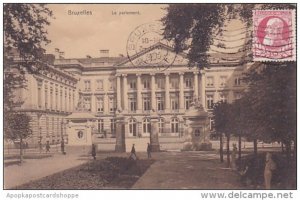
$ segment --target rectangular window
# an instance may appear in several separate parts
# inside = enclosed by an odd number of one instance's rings
[[[206,86],[209,87],[213,87],[214,85],[214,78],[212,77],[207,77],[206,80]]]
[[[239,77],[235,77],[234,82],[235,87],[236,86],[240,86],[241,84],[241,78]]]
[[[227,82],[227,76],[221,76],[220,79],[220,85],[221,87],[225,87]]]
[[[206,98],[207,103],[207,107],[208,109],[212,109],[213,107],[213,95],[207,95]]]
[[[179,106],[179,97],[177,96],[171,96],[171,109],[174,110],[178,110]]]
[[[159,111],[163,111],[164,109],[164,98],[162,97],[157,97],[156,101],[157,103],[157,110]]]
[[[151,110],[150,97],[144,97],[143,100],[143,109],[144,111]]]
[[[146,89],[150,89],[150,80],[148,79],[144,79],[143,82],[143,88]]]
[[[45,108],[48,109],[48,91],[46,87],[45,90],[44,96],[45,102]]]
[[[116,108],[116,103],[114,98],[112,97],[110,97],[109,100],[109,109],[111,113],[115,112]]]
[[[185,88],[192,88],[192,79],[190,77],[186,77],[188,78],[185,78]]]
[[[97,90],[103,90],[103,80],[98,80],[96,81],[97,85]]]
[[[97,125],[98,133],[102,133],[104,130],[104,120],[102,119],[100,119],[96,122],[98,122]]]
[[[41,100],[42,96],[42,92],[41,87],[38,87],[38,107],[41,108],[42,106],[42,101]]]
[[[115,119],[111,119],[110,122],[111,134],[114,135],[115,135],[116,125]]]
[[[96,102],[96,108],[97,112],[103,112],[104,111],[103,106],[104,108],[103,104],[104,102],[102,97],[97,97]]]
[[[50,87],[50,108],[52,111],[53,107],[53,89],[54,88]]]
[[[60,93],[60,110],[63,111],[63,92],[61,88]]]
[[[130,80],[129,82],[129,86],[131,90],[135,90],[136,88],[136,80]]]
[[[55,109],[58,110],[58,90],[56,87],[55,94]]]
[[[179,82],[177,78],[176,77],[172,77],[170,81],[171,81],[171,88],[174,89],[178,89],[179,87],[178,81]]]
[[[192,102],[192,96],[185,96],[185,109],[188,110],[190,106],[190,105]]]
[[[129,100],[129,105],[130,111],[136,111],[136,98],[134,97],[130,97]]]
[[[164,89],[165,87],[165,80],[161,77],[157,77],[156,81],[157,89]]]
[[[68,111],[67,102],[67,88],[65,88],[65,111]]]
[[[91,89],[91,81],[89,80],[85,80],[84,83],[84,90],[86,91],[90,91]]]

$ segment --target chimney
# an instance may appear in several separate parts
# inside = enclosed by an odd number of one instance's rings
[[[109,50],[107,49],[104,49],[100,50],[100,57],[109,57]]]

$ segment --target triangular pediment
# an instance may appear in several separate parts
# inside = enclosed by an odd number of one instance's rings
[[[187,57],[185,53],[176,53],[173,48],[161,43],[158,43],[148,48],[136,53],[132,55],[127,55],[127,59],[117,65],[121,67],[131,66],[154,67],[152,66],[164,67],[180,65],[187,65],[188,61]]]

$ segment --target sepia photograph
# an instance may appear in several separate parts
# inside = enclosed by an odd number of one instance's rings
[[[211,190],[297,190],[297,101],[296,22],[297,4],[287,3],[222,3],[126,4],[42,3],[3,3],[3,190]],[[276,193],[275,199],[283,198],[283,193]]]

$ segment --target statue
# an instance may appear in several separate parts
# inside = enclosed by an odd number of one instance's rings
[[[191,108],[200,110],[204,110],[204,108],[202,104],[201,105],[201,101],[200,98],[197,97],[196,96],[191,104]]]
[[[264,172],[265,185],[265,189],[271,189],[271,183],[273,171],[277,168],[275,163],[272,158],[272,154],[268,152],[266,155],[266,160]]]
[[[84,109],[84,101],[81,95],[80,96],[76,107],[76,111],[83,111]]]

